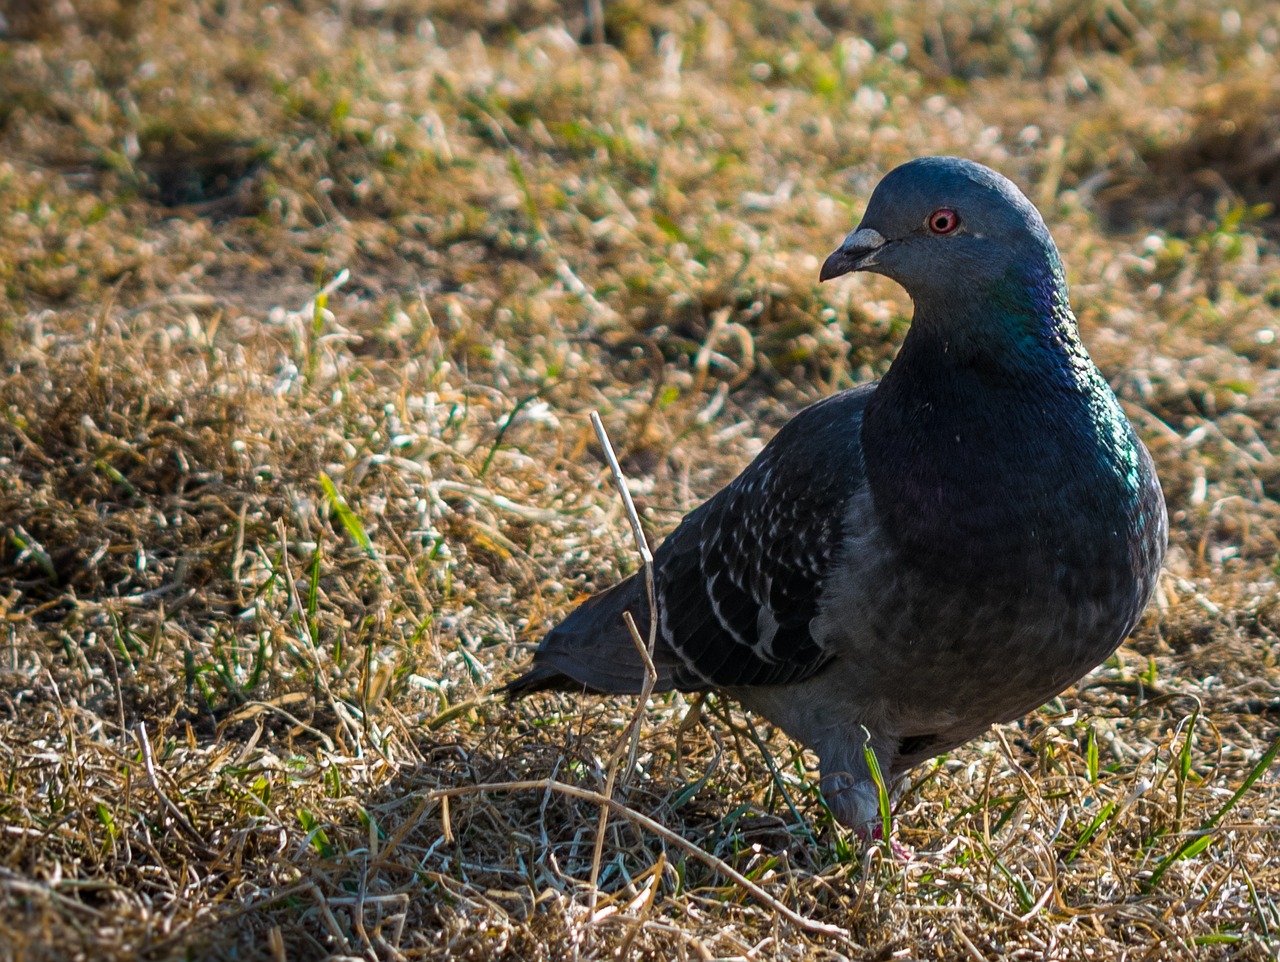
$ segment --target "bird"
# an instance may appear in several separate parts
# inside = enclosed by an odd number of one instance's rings
[[[913,317],[902,344],[882,378],[830,395],[795,414],[735,479],[686,516],[653,553],[654,613],[642,571],[587,599],[544,636],[528,669],[504,687],[509,700],[548,690],[610,694],[641,693],[646,670],[622,616],[628,610],[645,638],[656,615],[654,691],[722,692],[817,754],[820,791],[834,819],[865,837],[881,835],[880,783],[898,781],[912,767],[1044,705],[1108,657],[1134,629],[1154,591],[1168,541],[1167,509],[1151,456],[1081,341],[1059,253],[1038,210],[1011,180],[982,164],[958,157],[928,156],[896,166],[877,183],[859,224],[821,265],[820,282],[855,272],[874,272],[897,281],[913,301]]]

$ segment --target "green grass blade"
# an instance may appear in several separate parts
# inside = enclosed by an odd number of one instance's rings
[[[1116,807],[1114,801],[1108,801],[1100,810],[1082,834],[1075,845],[1068,854],[1066,858],[1067,863],[1072,861],[1078,853],[1094,836],[1098,830],[1111,815]]]
[[[376,558],[376,552],[361,522],[339,493],[333,481],[324,471],[320,473],[319,480],[328,501],[340,522],[351,537],[371,558]]]
[[[308,582],[306,604],[306,619],[308,632],[313,646],[318,645],[318,621],[317,617],[318,603],[318,584],[320,577],[320,572],[322,553],[322,546],[318,543],[307,568]]]
[[[890,797],[887,783],[875,752],[870,742],[870,734],[864,726],[863,731],[865,739],[863,750],[864,758],[877,789],[879,812],[882,828],[884,845],[889,846],[892,832],[892,821]]]
[[[1160,862],[1145,886],[1145,890],[1149,891],[1155,887],[1171,865],[1184,858],[1191,857],[1205,850],[1210,843],[1212,837],[1208,835],[1254,784],[1271,767],[1280,751],[1280,736],[1279,735],[1249,773],[1237,790],[1211,818],[1204,822],[1194,835],[1186,840]]]

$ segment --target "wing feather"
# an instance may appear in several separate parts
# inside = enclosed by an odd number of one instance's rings
[[[655,591],[658,610],[658,640],[653,659],[659,675],[656,690],[702,690],[721,687],[785,684],[807,678],[822,668],[833,656],[811,632],[826,580],[837,565],[857,565],[840,550],[850,536],[849,506],[866,484],[861,451],[861,417],[875,385],[866,385],[828,397],[799,413],[733,482],[683,519],[655,553]],[[506,686],[512,698],[532,690],[581,687],[604,692],[641,691],[643,666],[621,618],[629,609],[643,634],[648,633],[649,612],[641,575],[637,574],[586,601],[545,636],[534,657],[534,668]]]
[[[840,559],[848,504],[865,484],[860,445],[861,417],[872,386],[865,386],[830,397],[798,414],[732,483],[689,515],[659,548],[654,563],[662,640],[675,655],[676,686],[689,689],[789,683],[811,676],[833,657],[811,633],[810,624],[817,613],[824,581]]]

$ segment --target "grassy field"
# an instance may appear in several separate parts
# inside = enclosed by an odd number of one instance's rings
[[[9,0],[0,42],[0,959],[932,959],[1275,959],[1280,952],[1280,784],[1271,763],[1280,722],[1280,218],[1280,7],[1260,0],[1225,9],[1192,0],[765,0],[280,0]],[[907,865],[837,829],[818,799],[809,755],[723,700],[660,696],[640,716],[635,766],[625,758],[634,701],[543,696],[509,707],[493,696],[556,617],[639,562],[588,417],[600,411],[653,537],[729,479],[802,404],[884,371],[911,317],[903,292],[880,277],[817,285],[818,263],[855,223],[878,177],[902,160],[928,153],[961,153],[1007,172],[1038,202],[1062,250],[1085,341],[1154,454],[1170,507],[1171,552],[1156,604],[1118,655],[1052,704],[914,772],[896,803],[900,838],[918,853]]]

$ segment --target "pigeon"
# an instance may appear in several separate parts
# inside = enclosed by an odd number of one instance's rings
[[[878,835],[880,796],[867,748],[890,784],[917,764],[1036,709],[1109,656],[1133,630],[1154,591],[1167,543],[1167,510],[1151,457],[1080,340],[1058,251],[1038,211],[1011,180],[978,163],[955,157],[922,157],[891,170],[876,186],[860,224],[821,265],[821,282],[860,270],[882,274],[902,285],[914,303],[913,319],[896,357],[881,379],[831,395],[796,414],[733,481],[685,517],[654,554],[655,614],[641,572],[586,600],[543,639],[528,670],[505,686],[510,699],[545,690],[640,693],[646,670],[621,615],[630,610],[643,638],[656,616],[655,691],[723,692],[817,754],[822,795],[836,820],[865,836]]]

